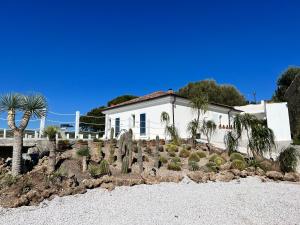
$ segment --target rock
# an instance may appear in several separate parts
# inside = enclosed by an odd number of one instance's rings
[[[245,178],[249,175],[248,174],[247,171],[244,170],[240,172],[240,177]]]
[[[256,171],[255,167],[249,167],[245,169],[247,170],[245,171],[250,172],[255,172]]]
[[[100,187],[103,188],[108,189],[106,190],[111,191],[115,189],[115,185],[112,183],[102,183]]]
[[[261,179],[261,182],[266,182],[268,180],[264,177],[259,178]]]
[[[267,177],[274,180],[283,180],[283,174],[281,172],[273,171],[268,171],[266,174]]]
[[[216,175],[216,180],[224,182],[228,182],[232,180],[233,180],[235,175],[231,172],[227,171],[223,171],[217,174]]]
[[[234,174],[236,176],[240,176],[241,172],[240,170],[236,169],[231,169],[230,172]]]
[[[226,162],[226,163],[220,166],[220,170],[229,170],[231,166],[231,162]]]
[[[257,174],[255,172],[251,171],[247,171],[247,175],[250,176],[255,176]]]
[[[186,175],[192,180],[197,183],[205,183],[209,180],[209,176],[208,173],[206,173],[202,171],[193,171],[195,172],[191,172]]]
[[[42,191],[41,193],[41,197],[44,198],[49,198],[52,194],[56,193],[56,191],[53,187],[52,189],[47,189]]]
[[[25,195],[22,196],[14,201],[12,204],[13,209],[14,208],[22,206],[25,206],[29,204],[29,201]]]
[[[209,178],[209,180],[215,182],[216,180],[216,174],[214,172],[210,172],[209,174],[208,172]]]
[[[230,155],[229,157],[228,152],[224,151],[223,151],[220,156],[226,160],[226,161],[230,161]]]
[[[265,175],[265,171],[263,170],[259,167],[257,167],[255,173],[256,175],[260,176],[264,176]]]
[[[290,173],[286,173],[283,178],[284,181],[297,182],[299,182],[300,180],[300,175],[299,173],[291,172]]]

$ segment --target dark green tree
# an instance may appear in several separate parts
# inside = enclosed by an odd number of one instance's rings
[[[105,115],[101,112],[107,107],[103,106],[100,106],[102,107],[95,108],[90,111],[85,115],[80,117],[80,128],[85,131],[98,132],[101,137],[104,133],[105,127]]]
[[[277,88],[274,95],[273,94],[272,100],[278,102],[286,101],[284,97],[286,91],[290,85],[297,75],[300,75],[300,67],[290,67],[281,74],[277,82]]]
[[[205,94],[208,98],[208,102],[223,104],[231,106],[245,105],[246,104],[246,100],[245,98],[234,86],[230,85],[221,85],[217,84],[215,80],[201,80],[203,81],[193,82],[188,84],[180,89],[179,88],[178,94],[185,97],[192,99],[200,93],[201,93]]]
[[[106,104],[109,106],[116,105],[121,103],[134,99],[139,97],[132,95],[121,95],[123,96],[119,96],[111,100]]]

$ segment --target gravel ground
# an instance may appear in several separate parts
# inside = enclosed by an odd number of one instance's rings
[[[69,196],[61,198],[58,197],[51,201],[45,201],[37,207],[23,207],[16,209],[0,209],[0,225],[13,225],[17,224],[28,225],[38,224],[43,225],[49,224],[54,225],[66,224],[75,225],[81,225],[85,224],[92,225],[110,224],[115,225],[127,224],[134,225],[142,225],[146,224],[153,225],[159,224],[164,225],[170,224],[175,225],[190,224],[226,224],[230,225],[237,224],[266,224],[270,225],[281,224],[300,224],[300,184],[270,182],[263,183],[257,178],[253,177],[227,183],[218,182],[214,183],[197,184],[185,178],[180,184],[170,183],[164,183],[156,185],[142,185],[131,187],[119,187],[111,192],[101,189],[94,189],[83,195]]]

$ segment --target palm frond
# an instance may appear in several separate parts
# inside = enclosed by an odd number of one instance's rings
[[[25,112],[30,112],[33,117],[40,118],[45,116],[47,111],[47,103],[46,98],[42,95],[38,94],[34,94],[34,95],[23,96],[21,100],[21,110]]]
[[[0,98],[0,111],[3,111],[16,110],[20,109],[22,100],[22,95],[21,95],[17,93],[7,93],[9,94],[2,95]]]

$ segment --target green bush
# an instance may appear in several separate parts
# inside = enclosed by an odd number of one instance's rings
[[[193,153],[189,156],[188,161],[192,161],[199,162],[200,160],[200,159],[197,153]]]
[[[294,172],[296,171],[297,163],[298,165],[299,153],[296,149],[292,147],[289,147],[285,149],[279,155],[277,160],[279,161],[280,167],[283,173],[284,172]]]
[[[8,187],[16,183],[18,178],[13,176],[10,174],[4,174],[0,176],[0,189],[5,188],[3,187]]]
[[[250,161],[249,159],[248,166],[251,167],[257,168],[260,167],[261,169],[261,165],[260,162],[256,161],[258,160],[252,159]]]
[[[76,155],[83,156],[89,156],[89,148],[87,147],[84,147],[80,148],[79,151],[78,149],[76,153],[78,154]]]
[[[171,160],[171,162],[180,163],[181,161],[182,160],[178,157],[173,157]]]
[[[192,171],[198,171],[200,168],[197,162],[193,161],[189,161],[188,163],[189,167],[189,170]]]
[[[206,157],[206,153],[202,151],[197,151],[196,154],[197,154],[199,158],[205,158]]]
[[[166,151],[168,152],[172,151],[170,152],[178,152],[178,146],[174,144],[170,143],[171,144],[167,144],[166,147]]]
[[[182,149],[179,153],[179,157],[186,158],[190,156],[190,152],[186,149]]]
[[[222,165],[226,162],[222,157],[218,156],[214,158],[214,162],[218,167]]]
[[[170,170],[179,171],[181,170],[181,165],[179,163],[173,162],[171,162],[169,163],[167,168]]]
[[[230,159],[231,161],[238,160],[245,161],[244,157],[239,153],[235,152],[230,155]]]
[[[214,162],[215,158],[220,156],[216,155],[218,154],[214,154],[210,156],[209,161]]]
[[[163,157],[165,156],[161,156],[160,155],[159,160],[161,163],[162,164],[166,164],[168,162],[167,158]]]
[[[168,153],[170,157],[175,157],[176,156],[176,152],[173,151],[169,151]]]
[[[231,168],[233,169],[237,169],[241,171],[245,169],[246,168],[246,164],[244,160],[234,159],[231,164]]]
[[[213,172],[217,172],[218,170],[218,169],[217,165],[213,162],[209,161],[211,162],[209,162],[205,165],[208,169],[209,171]]]

